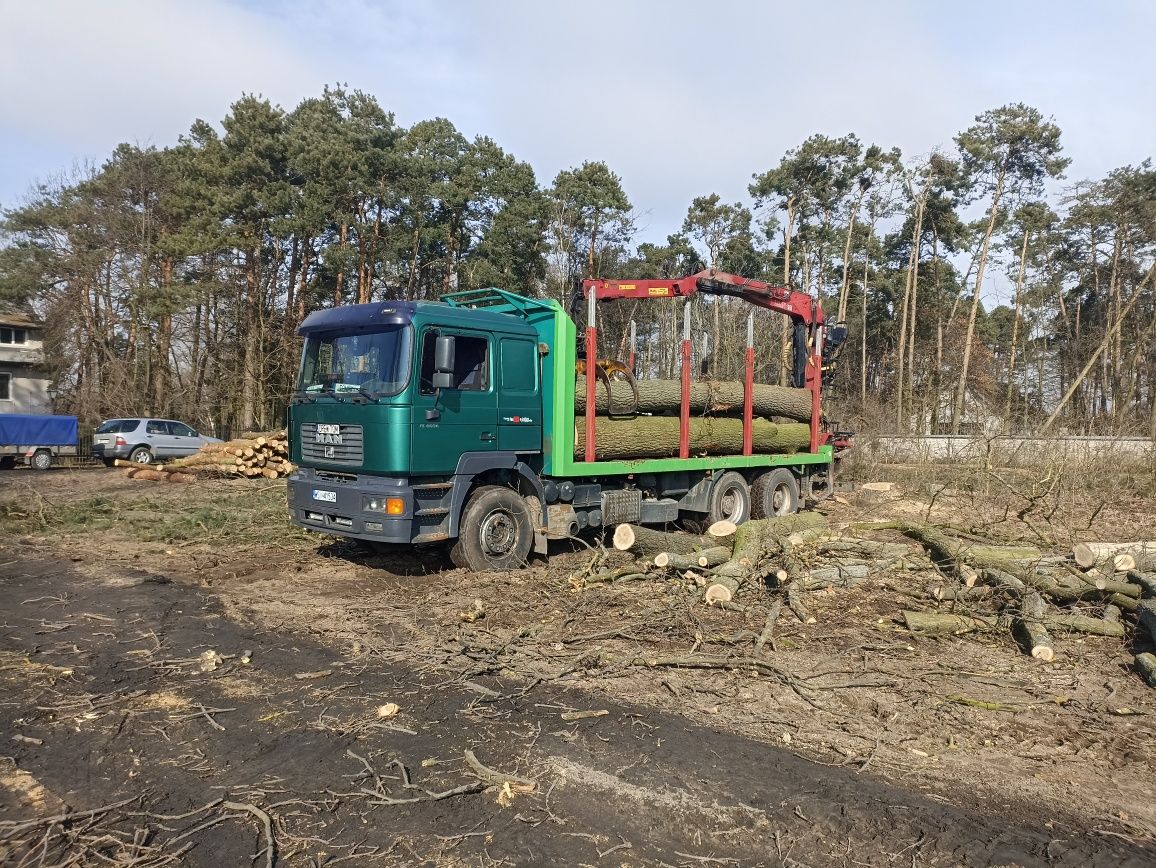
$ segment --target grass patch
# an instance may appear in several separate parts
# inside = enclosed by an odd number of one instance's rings
[[[85,535],[107,533],[142,542],[211,542],[225,545],[258,542],[286,543],[311,539],[306,532],[291,525],[288,516],[285,487],[277,486],[237,492],[192,491],[192,497],[172,498],[113,498],[96,496],[68,503],[51,502],[39,496],[20,501],[0,501],[0,532],[31,534],[50,532],[60,535]]]

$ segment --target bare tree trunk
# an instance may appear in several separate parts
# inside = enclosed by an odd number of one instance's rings
[[[1098,358],[1110,345],[1114,338],[1115,334],[1122,326],[1126,318],[1143,294],[1141,290],[1144,284],[1148,282],[1156,271],[1156,264],[1154,264],[1135,288],[1131,299],[1116,320],[1106,332],[1101,342],[1087,362],[1085,366],[1072,383],[1053,411],[1041,426],[1039,434],[1045,433],[1050,427],[1084,380]]]
[[[1013,324],[1007,376],[1008,380],[1003,414],[1001,422],[1007,432],[1011,416],[1011,408],[1017,351],[1018,336],[1021,311],[1021,297],[1025,279],[1027,251],[1030,233],[1025,226],[1024,237],[1022,243],[1018,273],[1014,293],[1014,305]]]
[[[962,421],[972,347],[983,279],[991,240],[994,230],[1006,175],[1002,171],[997,180],[992,202],[988,225],[982,243],[977,269],[975,287],[967,325],[960,375],[952,410],[952,434],[959,434]]]

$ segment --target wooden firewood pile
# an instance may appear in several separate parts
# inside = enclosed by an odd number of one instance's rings
[[[718,521],[702,535],[666,532],[620,524],[613,535],[613,548],[635,556],[630,564],[607,568],[608,552],[598,552],[570,581],[577,589],[600,583],[658,579],[676,582],[708,605],[741,612],[760,600],[771,605],[759,649],[770,639],[784,604],[805,625],[818,621],[808,608],[807,595],[855,586],[871,586],[896,591],[917,604],[896,612],[895,622],[914,635],[935,637],[1003,633],[1034,659],[1047,663],[1062,654],[1065,640],[1074,634],[1132,640],[1135,669],[1151,687],[1156,687],[1156,657],[1145,647],[1156,647],[1156,543],[1082,543],[1065,553],[1048,552],[1027,543],[1001,544],[964,529],[901,521],[832,525],[818,512],[748,522],[740,526]]]
[[[288,458],[288,444],[285,431],[231,440],[227,442],[207,444],[197,453],[162,464],[156,464],[144,467],[125,461],[117,461],[117,466],[126,467],[125,475],[134,479],[174,482],[191,482],[206,476],[275,479],[287,476],[295,468]]]

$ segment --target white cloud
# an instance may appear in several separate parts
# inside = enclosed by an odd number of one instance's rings
[[[1064,132],[1076,179],[1147,157],[1156,132],[1151,103],[1156,65],[1147,63],[1145,44],[1156,23],[1156,6],[1125,2],[1100,10],[1078,4],[987,0],[955,5],[837,0],[808,5],[736,0],[552,3],[529,0],[417,3],[400,0],[197,0],[107,0],[103,2],[0,0],[0,199],[79,156],[100,159],[120,140],[170,143],[198,116],[217,122],[241,92],[259,92],[288,108],[332,82],[372,92],[404,124],[435,116],[446,116],[467,134],[485,133],[536,169],[543,184],[558,171],[589,159],[604,159],[621,175],[652,239],[677,228],[691,197],[715,191],[729,200],[743,199],[752,173],[768,169],[809,135],[854,132],[866,142],[900,146],[910,156],[944,145],[981,110],[1021,100],[1055,116]]]
[[[0,0],[0,78],[6,83],[0,101],[0,129],[26,139],[69,142],[78,153],[128,140],[171,142],[199,115],[216,121],[242,92],[260,92],[274,99],[293,99],[313,86],[312,58],[294,55],[265,16],[218,0],[181,3],[170,0],[112,0],[108,2],[81,2]]]

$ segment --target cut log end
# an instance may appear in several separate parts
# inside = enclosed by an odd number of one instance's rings
[[[733,595],[730,589],[726,586],[720,583],[716,583],[709,586],[704,593],[703,601],[708,605],[715,605],[719,603],[728,603],[732,601]]]
[[[1072,556],[1077,565],[1084,569],[1090,569],[1098,562],[1095,553],[1091,547],[1084,543],[1078,543],[1072,547]]]
[[[613,546],[616,550],[623,551],[629,551],[635,542],[635,535],[634,528],[628,524],[621,524],[616,527],[613,536]]]

